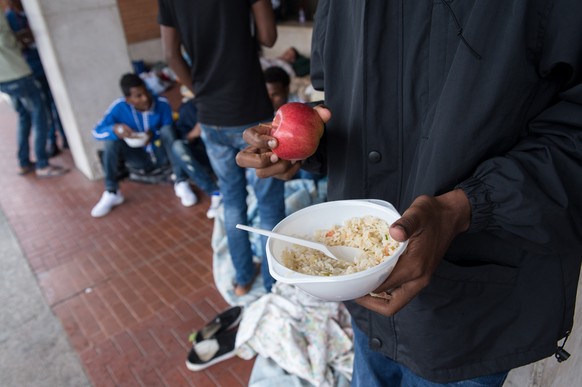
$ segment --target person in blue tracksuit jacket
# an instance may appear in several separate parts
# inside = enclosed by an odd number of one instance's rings
[[[123,75],[120,80],[120,88],[125,96],[114,101],[107,111],[102,119],[92,131],[94,138],[104,142],[103,165],[105,177],[105,190],[101,198],[91,211],[92,217],[101,217],[106,215],[116,206],[124,202],[124,198],[119,189],[118,168],[120,160],[134,169],[142,170],[147,173],[168,163],[167,154],[160,141],[160,133],[163,128],[173,125],[172,109],[166,98],[154,96],[149,92],[143,80],[137,75],[129,73]],[[197,200],[187,183],[180,186],[183,192],[178,196],[185,202],[190,205],[194,204]],[[128,138],[137,137],[140,133],[145,133],[145,138],[142,144],[132,144]]]

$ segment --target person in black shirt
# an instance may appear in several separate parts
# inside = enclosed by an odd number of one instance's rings
[[[225,226],[229,250],[236,273],[233,291],[236,296],[243,296],[251,290],[257,271],[248,234],[235,228],[237,223],[247,224],[247,185],[251,185],[257,198],[261,228],[271,229],[285,216],[284,183],[277,179],[257,179],[253,173],[248,182],[245,170],[236,164],[236,154],[247,146],[242,137],[244,130],[261,122],[270,121],[272,116],[272,106],[267,93],[256,47],[257,43],[270,47],[275,43],[277,35],[274,16],[270,0],[242,1],[158,0],[162,43],[167,62],[184,85],[194,93],[203,138],[212,167],[218,178],[221,192],[223,196]],[[269,292],[275,280],[270,276],[263,248],[261,270],[265,289]],[[191,61],[191,67],[187,64],[181,53],[182,45]],[[266,245],[266,237],[261,237],[262,245]]]

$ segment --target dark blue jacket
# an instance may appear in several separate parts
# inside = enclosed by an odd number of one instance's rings
[[[472,219],[470,230],[455,239],[428,286],[412,301],[392,318],[383,317],[352,303],[347,304],[357,324],[368,334],[372,348],[409,367],[412,371],[432,381],[447,382],[508,370],[554,354],[558,341],[571,329],[582,254],[582,33],[582,3],[578,0],[341,1],[320,0],[315,17],[311,71],[314,88],[325,91],[325,102],[334,114],[326,129],[325,140],[311,162],[328,170],[328,199],[377,198],[387,200],[403,212],[419,194],[438,195],[460,186],[471,200]]]

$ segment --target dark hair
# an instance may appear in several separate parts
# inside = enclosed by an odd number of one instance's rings
[[[142,78],[135,74],[131,73],[126,73],[121,77],[120,82],[120,87],[124,95],[124,96],[128,97],[131,93],[130,89],[137,87],[146,87],[145,83]]]
[[[264,71],[265,79],[266,83],[281,83],[284,87],[288,87],[290,83],[290,78],[287,72],[282,68],[277,66],[273,66],[268,68]]]

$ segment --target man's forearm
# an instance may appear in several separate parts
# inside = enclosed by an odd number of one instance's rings
[[[181,58],[172,57],[168,59],[168,63],[169,67],[173,70],[182,85],[183,84],[185,86],[194,94],[192,83],[192,77],[191,79],[190,69],[185,61]]]

